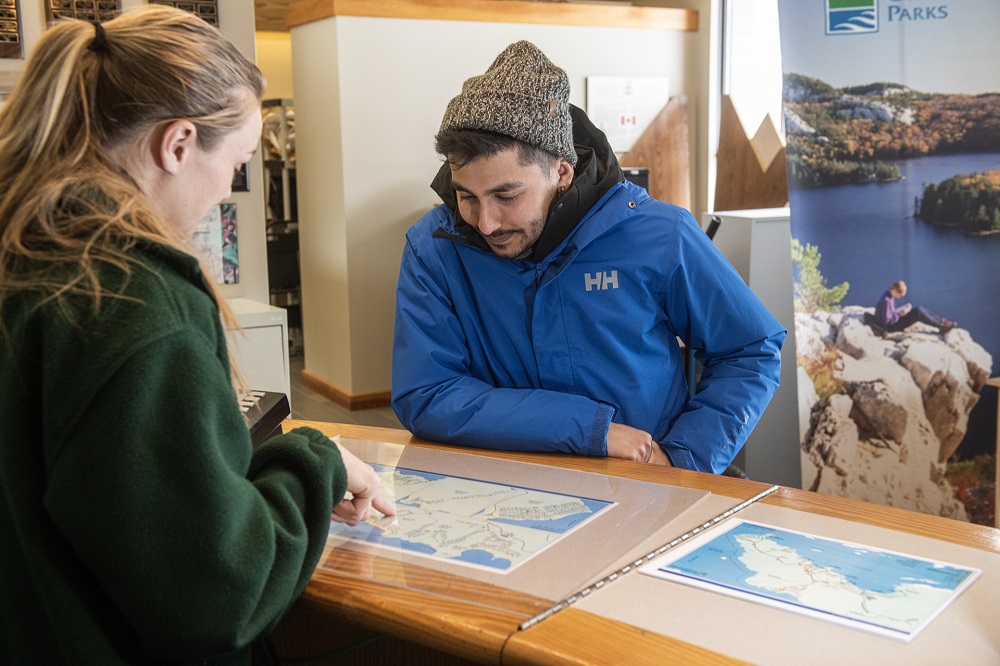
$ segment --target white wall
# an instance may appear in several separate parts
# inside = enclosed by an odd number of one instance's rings
[[[263,168],[259,150],[248,164],[250,192],[233,194],[230,200],[237,204],[240,271],[240,284],[223,286],[223,295],[228,298],[242,297],[265,303],[269,302],[267,271]],[[250,60],[256,62],[255,30],[253,0],[218,0],[220,30]],[[136,4],[145,4],[135,0],[131,0]]]
[[[355,17],[339,16],[292,28],[296,114],[298,195],[306,369],[349,395],[388,391],[391,383],[391,348],[395,287],[405,231],[418,217],[440,201],[428,187],[440,164],[432,145],[445,107],[467,77],[482,73],[505,46],[519,39],[530,39],[570,76],[572,103],[585,107],[585,76],[664,76],[670,79],[671,93],[697,98],[700,92],[688,66],[698,42],[699,33],[612,28]]]
[[[261,159],[258,153],[249,163],[250,192],[233,194],[230,200],[237,204],[240,273],[240,284],[223,286],[223,294],[228,298],[243,297],[267,303],[268,297],[264,204]],[[253,0],[219,0],[220,29],[251,61],[256,59]],[[45,28],[46,16],[42,0],[22,0],[21,4],[22,32],[26,57],[30,54]],[[12,84],[24,68],[24,60],[0,59],[0,89]],[[146,0],[122,0],[123,12],[146,4]]]

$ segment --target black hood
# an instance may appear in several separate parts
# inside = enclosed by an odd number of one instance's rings
[[[603,132],[596,127],[582,110],[570,104],[570,110],[573,121],[573,137],[578,159],[572,184],[564,194],[557,199],[539,239],[526,259],[536,263],[542,260],[558,246],[605,193],[611,188],[625,179],[614,153]],[[457,204],[457,199],[451,183],[451,169],[445,161],[430,186],[454,213],[455,228],[461,235],[461,240],[439,229],[434,235],[462,241],[492,252],[486,240],[459,215]]]

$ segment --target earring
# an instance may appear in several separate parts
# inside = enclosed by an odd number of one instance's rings
[[[565,186],[561,186],[558,188],[558,192],[560,195],[565,193],[567,189]]]

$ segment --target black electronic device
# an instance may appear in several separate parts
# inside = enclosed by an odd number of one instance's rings
[[[283,393],[255,390],[251,390],[249,394],[240,401],[240,407],[245,421],[249,429],[254,450],[269,438],[282,433],[281,423],[290,415],[290,407],[287,396]]]

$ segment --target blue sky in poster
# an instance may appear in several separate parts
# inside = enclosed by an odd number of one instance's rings
[[[901,83],[915,90],[932,93],[979,93],[1000,91],[1000,41],[996,36],[1000,20],[1000,2],[993,0],[876,0],[879,32],[831,35],[826,34],[826,7],[832,0],[778,0],[783,62],[783,70],[816,78],[837,87],[879,82]]]

